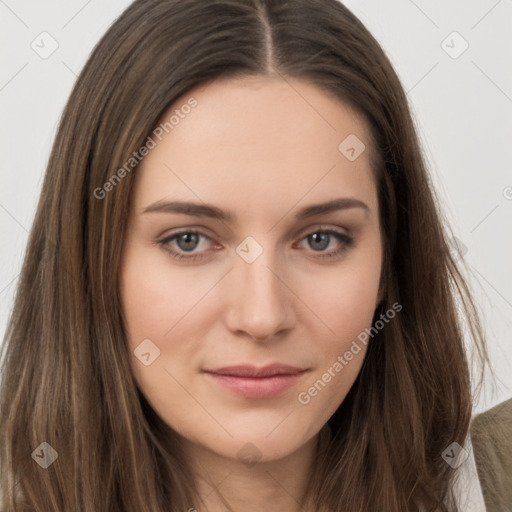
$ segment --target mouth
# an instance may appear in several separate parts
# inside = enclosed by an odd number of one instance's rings
[[[217,384],[230,391],[245,398],[258,399],[272,398],[279,395],[297,383],[308,370],[287,365],[275,364],[259,368],[249,365],[225,367],[213,370],[203,370],[203,373]]]

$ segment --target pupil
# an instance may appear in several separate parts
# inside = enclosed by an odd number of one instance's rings
[[[197,241],[198,235],[193,233],[186,233],[178,237],[178,244],[180,248],[181,249],[186,251],[188,250],[192,250],[195,248],[195,244],[197,244]]]
[[[328,246],[329,240],[329,235],[325,233],[315,233],[311,235],[310,236],[310,240],[314,241],[313,242],[312,248],[315,249],[320,249],[318,250],[324,249]],[[315,246],[316,243],[319,243],[320,246]]]
[[[197,234],[191,233],[186,233],[178,237],[178,244],[181,250],[190,251],[194,249],[198,241],[198,237]],[[328,246],[329,240],[329,235],[325,233],[315,233],[309,236],[312,248],[316,250],[320,250],[324,249]]]

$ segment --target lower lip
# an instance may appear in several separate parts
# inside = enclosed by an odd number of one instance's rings
[[[233,392],[246,398],[260,399],[271,398],[277,396],[297,383],[300,378],[307,372],[305,371],[295,374],[277,375],[266,377],[241,377],[224,375],[207,372],[205,373],[217,382],[217,383]]]

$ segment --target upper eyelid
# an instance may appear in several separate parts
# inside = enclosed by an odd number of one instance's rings
[[[300,236],[302,238],[307,235],[321,231],[323,232],[330,231],[341,234],[341,235],[352,236],[351,230],[347,228],[338,227],[326,224],[316,224],[316,225],[298,230],[293,237],[295,239]],[[178,231],[159,237],[161,240],[172,239],[182,234],[191,233],[196,233],[213,241],[215,237],[209,235],[204,228],[199,228],[192,227],[179,229]]]
[[[294,242],[301,241],[308,235],[318,232],[325,232],[343,237],[353,238],[353,234],[346,228],[335,227],[324,224],[318,224],[315,226],[311,226],[307,228],[304,228],[297,233],[293,238]],[[214,243],[218,243],[214,238],[204,232],[203,228],[195,228],[184,228],[168,235],[165,235],[159,239],[162,242],[170,243],[171,241],[175,241],[179,235],[189,233],[195,233],[206,238]],[[204,250],[199,252],[205,252]]]

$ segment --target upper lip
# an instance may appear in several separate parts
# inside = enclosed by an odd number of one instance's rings
[[[241,365],[225,367],[212,370],[205,370],[205,372],[220,375],[242,377],[268,377],[280,375],[292,375],[299,374],[305,371],[305,369],[288,365],[278,364],[272,364],[262,367],[258,367],[250,365]]]

